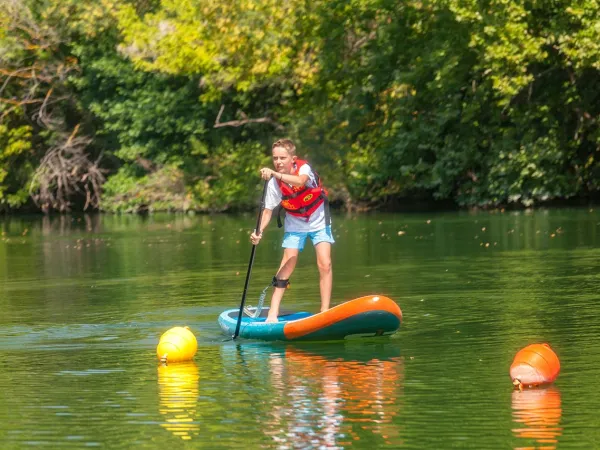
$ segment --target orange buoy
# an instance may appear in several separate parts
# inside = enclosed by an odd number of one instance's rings
[[[157,356],[161,362],[178,362],[191,360],[194,356],[197,350],[197,341],[194,335],[189,329],[189,327],[175,327],[170,329],[163,334],[160,339],[157,348]]]
[[[524,387],[530,387],[552,383],[558,375],[560,370],[560,363],[556,354],[546,342],[542,344],[532,344],[522,349],[516,354],[513,362],[510,367],[510,375],[514,386],[520,389]]]

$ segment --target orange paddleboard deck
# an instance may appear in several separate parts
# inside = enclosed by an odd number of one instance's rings
[[[402,313],[400,307],[390,298],[380,295],[370,295],[345,302],[321,313],[315,314],[304,312],[281,313],[276,323],[265,323],[269,308],[264,308],[258,318],[253,318],[243,315],[241,323],[239,336],[243,338],[273,341],[287,341],[316,340],[320,341],[337,340],[358,337],[367,337],[388,336],[394,333],[399,329],[402,319]],[[223,312],[219,317],[219,324],[224,333],[228,335],[233,335],[237,324],[239,309],[231,309]]]

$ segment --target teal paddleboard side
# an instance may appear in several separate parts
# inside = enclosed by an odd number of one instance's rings
[[[264,318],[255,319],[245,316],[242,317],[240,328],[239,337],[247,339],[255,339],[271,341],[286,340],[286,338],[283,331],[286,323],[292,320],[297,320],[311,316],[313,314],[306,312],[299,312],[279,317],[279,322],[273,323],[266,323]],[[237,323],[237,318],[239,309],[233,309],[222,312],[218,320],[220,326],[223,332],[229,336],[233,336]]]
[[[385,336],[395,333],[400,328],[400,321],[398,317],[385,311],[367,311],[353,315],[345,319],[310,333],[293,339],[295,341],[321,341],[346,339],[351,338]]]
[[[246,339],[253,339],[271,341],[316,341],[339,340],[357,337],[367,337],[386,336],[392,334],[400,328],[400,321],[397,316],[386,311],[371,310],[362,312],[301,336],[292,338],[286,337],[285,325],[293,321],[299,321],[313,315],[307,312],[301,312],[280,316],[278,323],[266,323],[264,318],[254,319],[246,316],[242,317],[239,336]],[[237,316],[239,309],[224,311],[219,317],[219,324],[224,333],[230,336],[234,334],[237,323]]]

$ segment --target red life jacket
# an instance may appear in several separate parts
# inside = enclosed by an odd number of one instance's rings
[[[327,192],[322,185],[321,181],[317,173],[313,171],[318,187],[310,188],[304,185],[299,187],[292,186],[277,179],[275,179],[282,193],[281,207],[288,213],[297,217],[304,217],[308,221],[312,213],[322,204],[327,201]],[[297,175],[301,167],[308,162],[303,160],[297,159],[294,164],[291,174]],[[328,210],[325,215],[328,216]]]

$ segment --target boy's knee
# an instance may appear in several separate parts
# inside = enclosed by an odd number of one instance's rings
[[[331,272],[332,268],[332,265],[330,259],[329,261],[325,261],[321,262],[321,261],[317,263],[318,268],[321,273],[327,273]]]

